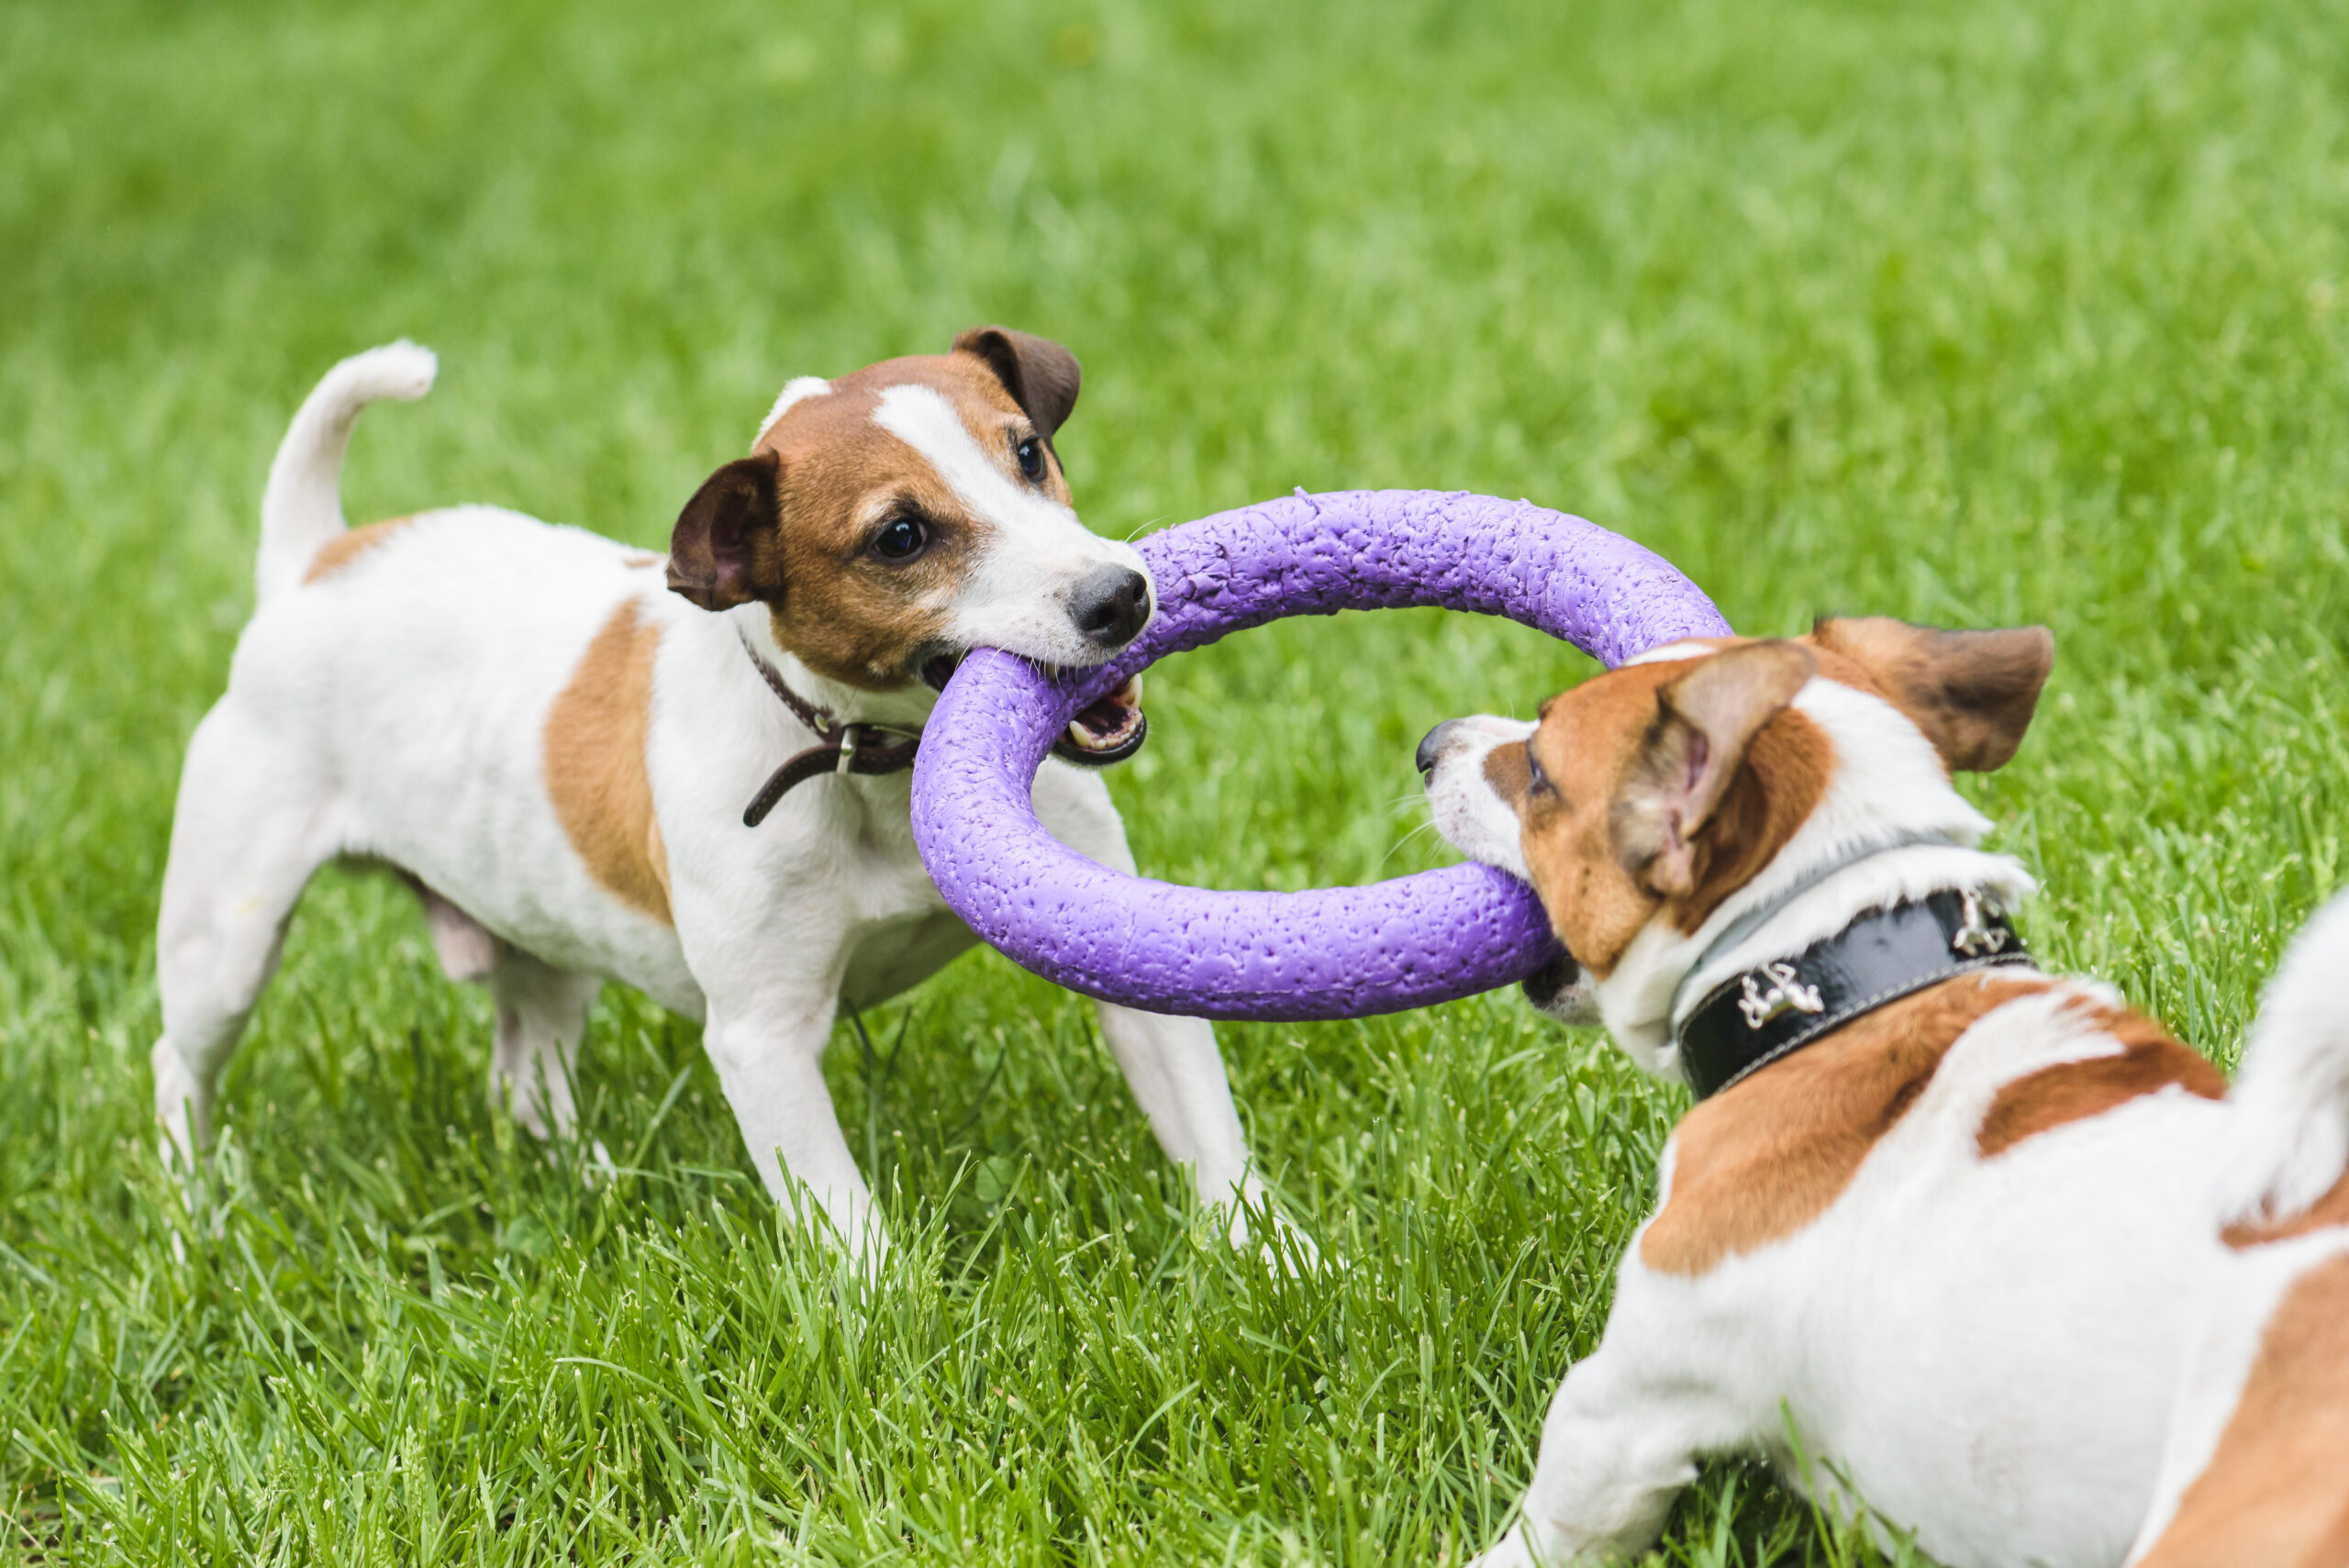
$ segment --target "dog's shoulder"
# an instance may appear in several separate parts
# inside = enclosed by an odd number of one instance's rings
[[[1691,1277],[1706,1273],[1724,1260],[1787,1238],[1812,1223],[1842,1195],[1865,1160],[1931,1088],[1954,1046],[1980,1021],[2008,1005],[2047,995],[2065,984],[2038,974],[1976,974],[1955,977],[1876,1010],[1694,1108],[1674,1133],[1668,1191],[1664,1205],[1641,1235],[1638,1258],[1650,1270]]]

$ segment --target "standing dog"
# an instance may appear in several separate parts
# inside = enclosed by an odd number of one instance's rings
[[[1761,1451],[1800,1481],[1865,1503],[1949,1565],[2340,1568],[2349,1562],[2349,904],[2321,916],[2270,989],[2238,1088],[2099,984],[2038,972],[2002,915],[2033,885],[2016,861],[1975,847],[1988,825],[1951,785],[1951,771],[1996,769],[2018,748],[2053,658],[2044,629],[1944,633],[1881,619],[1841,619],[1800,639],[1672,644],[1553,699],[1536,726],[1480,717],[1438,727],[1419,750],[1436,825],[1463,851],[1530,880],[1572,957],[1527,987],[1555,1016],[1597,1020],[1647,1070],[1687,1077],[1700,1096],[1664,1151],[1659,1204],[1621,1262],[1613,1311],[1597,1352],[1572,1370],[1550,1408],[1522,1516],[1486,1562],[1562,1563],[1645,1546],[1703,1452]]]
[[[696,1019],[756,1168],[774,1195],[802,1182],[851,1250],[879,1246],[869,1195],[835,1118],[818,1066],[838,1006],[868,1006],[926,978],[974,940],[930,884],[910,837],[908,767],[934,695],[967,648],[993,645],[1053,666],[1097,664],[1132,639],[1152,615],[1152,587],[1138,553],[1080,523],[1052,441],[1078,397],[1079,365],[1063,347],[993,327],[963,333],[946,355],[890,360],[839,379],[790,382],[744,458],[719,468],[685,506],[664,558],[494,507],[460,506],[347,529],[338,475],[356,415],[373,399],[420,397],[433,383],[434,356],[404,341],[346,360],[306,400],[274,460],[263,501],[257,608],[238,646],[228,691],[194,734],[178,799],[157,941],[164,1031],[152,1054],[158,1116],[181,1159],[206,1144],[217,1076],[275,965],[285,923],[312,873],[337,856],[388,862],[417,886],[448,973],[485,984],[496,1006],[493,1086],[536,1133],[572,1126],[572,1065],[593,997],[610,977]],[[1245,1236],[1240,1201],[1261,1195],[1209,1025],[1102,1005],[1101,1029],[1162,1146]],[[1053,762],[1034,785],[1039,817],[1069,845],[1116,870],[1133,869],[1121,824],[1097,773]],[[1143,721],[1131,684],[1079,716],[1059,751],[1082,762],[1115,761],[1139,743]]]

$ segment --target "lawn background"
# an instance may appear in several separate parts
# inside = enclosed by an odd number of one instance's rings
[[[2026,924],[2051,962],[2096,971],[2224,1060],[2288,930],[2342,876],[2349,453],[2349,6],[2170,0],[1915,6],[1794,3],[968,5],[0,5],[0,1562],[1456,1561],[1505,1524],[1553,1383],[1604,1321],[1609,1277],[1681,1097],[1499,995],[1388,1020],[1219,1031],[1255,1144],[1291,1209],[1344,1270],[1286,1280],[1208,1242],[1075,1001],[982,953],[838,1040],[829,1067],[844,1125],[895,1213],[901,1260],[876,1293],[841,1276],[763,1201],[691,1029],[611,988],[584,1058],[588,1127],[640,1173],[595,1194],[484,1107],[487,1006],[439,979],[410,901],[383,881],[323,875],[225,1089],[226,1150],[200,1221],[168,1201],[148,1130],[153,917],[179,756],[249,613],[258,491],[291,408],[337,357],[405,333],[442,353],[439,390],[367,417],[345,483],[354,517],[477,498],[655,545],[699,478],[742,449],[776,387],[1007,321],[1072,344],[1088,380],[1061,448],[1091,524],[1117,535],[1304,486],[1463,486],[1582,512],[1680,562],[1744,631],[1794,631],[1821,610],[2054,627],[2059,662],[2032,739],[2006,773],[1965,785],[2048,884]],[[1112,781],[1147,871],[1226,888],[1357,882],[1441,859],[1414,824],[1411,743],[1438,717],[1531,706],[1589,666],[1519,628],[1421,612],[1281,624],[1153,672],[1152,747]],[[1870,1560],[1746,1466],[1718,1463],[1674,1517],[1671,1562]]]

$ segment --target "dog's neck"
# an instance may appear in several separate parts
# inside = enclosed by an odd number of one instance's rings
[[[772,614],[767,606],[755,601],[703,619],[729,643],[745,644],[768,662],[798,697],[841,722],[880,725],[918,731],[926,724],[939,695],[918,679],[893,691],[876,693],[824,677],[810,668],[774,638]],[[765,688],[750,660],[738,651],[732,657],[750,684],[759,689],[763,703],[784,713],[796,728],[807,728],[796,715],[789,714]]]
[[[1862,913],[1946,890],[1980,892],[2001,908],[2013,908],[2036,884],[2016,860],[1975,848],[1991,824],[1957,793],[1925,739],[1882,700],[1836,683],[1813,680],[1794,704],[1826,731],[1837,760],[1828,789],[1805,822],[1764,870],[1716,907],[1698,928],[1686,933],[1659,917],[1636,937],[1597,992],[1600,1016],[1618,1043],[1650,1073],[1676,1077],[1680,1066],[1673,1041],[1675,996],[1684,1010],[1722,979],[1768,961],[1791,957],[1848,925]],[[1736,929],[1758,911],[1765,917],[1739,935]]]

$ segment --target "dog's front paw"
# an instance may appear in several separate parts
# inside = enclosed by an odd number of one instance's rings
[[[1469,1563],[1466,1568],[1553,1568],[1553,1564],[1540,1564],[1526,1541],[1524,1528],[1521,1523],[1511,1528],[1500,1540]]]
[[[1341,1267],[1339,1262],[1323,1256],[1314,1240],[1264,1199],[1258,1197],[1241,1201],[1227,1201],[1208,1212],[1222,1223],[1224,1240],[1238,1251],[1253,1251],[1259,1262],[1270,1270],[1297,1278]]]
[[[1553,1530],[1530,1531],[1528,1519],[1520,1518],[1500,1540],[1469,1563],[1467,1568],[1596,1568],[1601,1564],[1617,1564],[1637,1560],[1639,1553],[1589,1536],[1571,1540]]]
[[[1343,1261],[1324,1256],[1311,1238],[1286,1218],[1277,1216],[1258,1240],[1258,1256],[1267,1266],[1295,1278],[1342,1270]]]

